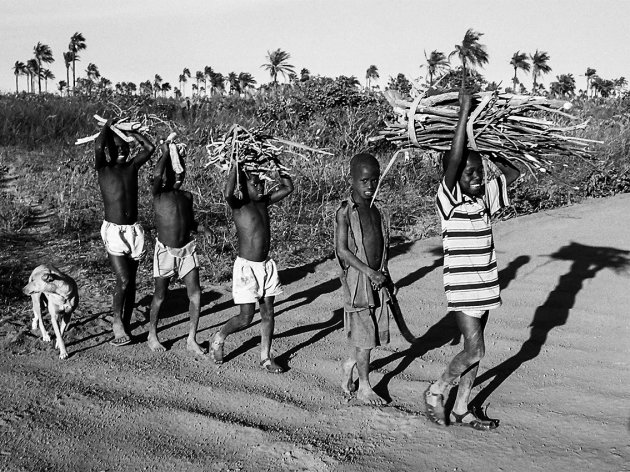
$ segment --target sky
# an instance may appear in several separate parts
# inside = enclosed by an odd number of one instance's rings
[[[368,66],[376,64],[380,77],[376,84],[384,88],[389,78],[401,72],[413,80],[426,75],[425,54],[435,50],[449,54],[470,28],[483,33],[480,42],[488,47],[489,63],[479,71],[489,80],[510,87],[513,74],[509,61],[516,50],[532,54],[538,49],[549,53],[552,72],[538,81],[547,85],[560,74],[573,73],[578,89],[586,86],[585,72],[587,67],[595,68],[599,76],[606,79],[630,77],[630,55],[627,50],[630,39],[630,1],[610,0],[229,0],[0,0],[0,92],[15,91],[14,62],[32,59],[34,47],[39,41],[51,47],[55,62],[49,66],[56,77],[50,91],[66,74],[63,58],[71,35],[79,31],[85,36],[87,47],[77,65],[77,77],[86,75],[85,68],[92,61],[111,82],[152,80],[156,73],[173,86],[178,86],[178,77],[186,66],[193,74],[207,65],[224,74],[250,72],[260,84],[270,82],[269,73],[262,68],[268,52],[279,48],[291,54],[290,62],[298,72],[305,67],[313,74],[332,77],[355,75],[363,84]],[[531,88],[531,75],[520,72],[520,81]],[[19,85],[21,90],[26,84],[23,76]]]

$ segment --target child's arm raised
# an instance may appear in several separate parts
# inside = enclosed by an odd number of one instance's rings
[[[161,146],[162,153],[156,164],[154,169],[153,176],[152,195],[155,196],[161,193],[162,185],[162,177],[165,165],[165,164],[170,158],[170,153],[168,145],[164,142]]]
[[[142,166],[143,164],[147,162],[155,150],[155,145],[145,136],[137,131],[129,131],[128,134],[134,137],[140,144],[144,148],[133,159],[134,164],[138,167]]]
[[[368,276],[371,282],[378,288],[387,283],[387,277],[379,271],[373,269],[356,257],[348,248],[348,230],[349,224],[347,218],[347,214],[344,206],[337,211],[336,218],[336,232],[335,236],[336,246],[336,253],[344,262]]]
[[[520,175],[520,169],[513,164],[508,160],[504,158],[498,156],[492,161],[497,167],[504,175],[508,186],[514,182]]]
[[[269,204],[275,203],[281,200],[293,192],[294,186],[291,177],[286,175],[278,174],[278,176],[280,183],[274,191],[269,194]]]
[[[460,107],[458,121],[450,150],[447,156],[447,163],[444,176],[446,186],[450,191],[454,190],[456,184],[459,180],[463,167],[462,165],[464,153],[466,149],[466,128],[467,120],[471,107],[471,96],[465,92],[460,95]]]
[[[240,172],[237,168],[238,166],[233,163],[230,169],[225,183],[223,192],[224,198],[228,204],[231,208],[235,208],[242,204],[243,202],[242,198],[238,198],[235,194],[236,187],[237,183],[236,180],[237,171]],[[238,189],[240,196],[245,195],[241,188]],[[243,186],[243,179],[241,179],[240,185]]]
[[[108,140],[112,139],[110,126],[119,120],[116,118],[110,118],[102,128],[98,136],[95,141],[95,160],[94,164],[96,170],[100,170],[102,168],[107,166],[107,159],[105,153],[105,149],[108,144]]]

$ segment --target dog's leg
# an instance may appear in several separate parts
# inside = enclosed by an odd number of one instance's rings
[[[45,327],[43,322],[41,309],[42,301],[41,299],[42,295],[41,293],[34,293],[31,295],[32,299],[34,318],[32,324],[32,328],[34,329],[38,326],[44,342],[50,342],[51,338]]]
[[[60,352],[59,359],[66,359],[68,356],[62,336],[58,322],[59,314],[57,310],[57,306],[49,302],[49,310],[51,317],[53,327],[56,337],[56,347],[58,347]]]

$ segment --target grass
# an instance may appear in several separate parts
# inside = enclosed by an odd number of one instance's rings
[[[30,202],[43,203],[56,211],[51,224],[56,235],[66,237],[97,238],[102,218],[102,205],[93,164],[92,145],[73,146],[74,139],[95,133],[96,129],[92,115],[112,116],[119,107],[133,112],[134,116],[157,115],[170,125],[161,124],[152,129],[152,139],[157,140],[175,130],[188,145],[186,188],[194,194],[197,219],[217,233],[218,241],[212,247],[202,240],[199,248],[205,259],[206,277],[215,283],[230,280],[232,262],[236,254],[236,236],[229,211],[222,198],[223,174],[211,167],[205,167],[207,156],[204,145],[213,137],[219,137],[235,122],[247,127],[266,125],[272,135],[334,152],[334,158],[311,154],[307,160],[288,155],[285,159],[295,177],[296,191],[289,198],[272,208],[272,251],[281,266],[290,268],[332,254],[334,213],[339,202],[348,192],[347,176],[349,159],[355,153],[368,149],[365,138],[376,133],[389,113],[389,106],[375,95],[347,89],[327,81],[318,88],[312,85],[253,98],[215,97],[190,110],[182,109],[176,101],[118,97],[111,102],[49,96],[0,96],[0,169],[9,166],[20,171],[20,195],[26,195]],[[590,118],[591,126],[579,136],[605,141],[597,150],[597,161],[593,163],[570,159],[558,163],[554,178],[527,176],[510,192],[514,206],[504,217],[520,215],[574,202],[588,196],[607,196],[630,189],[630,135],[629,102],[611,101],[599,103],[590,101],[576,104],[580,118]],[[437,155],[415,151],[410,160],[398,162],[386,177],[380,194],[381,206],[391,213],[393,235],[399,240],[412,240],[439,234],[439,223],[435,213],[433,200],[440,173]],[[29,206],[20,196],[0,193],[0,227],[7,233],[18,233],[28,217]],[[140,171],[139,219],[149,231],[153,231],[150,189],[153,160]],[[394,150],[382,144],[370,149],[385,166]]]

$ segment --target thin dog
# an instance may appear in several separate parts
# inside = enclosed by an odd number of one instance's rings
[[[51,338],[44,325],[42,317],[42,309],[47,307],[50,314],[52,324],[56,337],[56,347],[60,352],[59,358],[65,360],[68,356],[63,339],[63,334],[70,321],[71,315],[79,304],[78,287],[73,278],[65,274],[52,265],[46,264],[35,268],[29,278],[29,282],[23,289],[23,293],[32,297],[34,317],[31,324],[34,331],[38,326],[44,342],[50,342]]]

